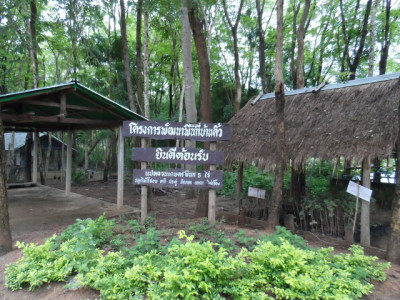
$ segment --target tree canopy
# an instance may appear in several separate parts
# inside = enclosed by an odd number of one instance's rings
[[[144,22],[143,18],[137,18],[138,11],[146,11],[148,15],[149,94],[151,118],[177,121],[179,113],[179,100],[182,92],[183,76],[180,1],[144,1],[142,5],[136,1],[125,1],[126,25],[130,72],[125,72],[123,52],[123,37],[121,33],[121,6],[118,0],[97,1],[91,0],[13,0],[0,3],[0,94],[19,91],[34,87],[35,72],[31,54],[32,49],[36,50],[39,87],[76,79],[91,88],[130,108],[126,74],[130,74],[135,99],[140,99],[141,87],[137,81],[137,70],[144,70],[136,65],[138,52],[137,47],[137,20]],[[284,15],[284,27],[283,66],[286,89],[296,88],[296,69],[298,57],[298,31],[304,34],[303,66],[305,86],[314,86],[323,81],[335,82],[367,76],[369,52],[373,49],[375,53],[375,74],[400,71],[400,54],[398,46],[400,42],[400,5],[399,1],[378,1],[375,24],[371,27],[371,12],[372,0],[364,1],[356,0],[312,1],[306,18],[301,20],[305,6],[300,0],[293,0],[285,2]],[[276,39],[275,1],[230,1],[209,0],[205,1],[190,1],[202,23],[209,55],[213,121],[227,122],[235,112],[235,102],[239,100],[237,93],[241,92],[241,106],[265,87],[266,92],[273,92]],[[200,83],[198,59],[194,45],[192,49],[194,79],[198,87]],[[371,29],[375,31],[376,39],[370,39]],[[145,33],[141,25],[141,40]],[[32,38],[32,26],[36,28]]]

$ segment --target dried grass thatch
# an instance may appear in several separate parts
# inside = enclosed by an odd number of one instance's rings
[[[400,73],[385,78],[378,76],[368,80],[354,81],[347,84],[327,86],[317,93],[311,93],[312,89],[286,96],[286,108],[285,106],[287,158],[297,165],[309,158],[333,159],[338,157],[353,158],[359,161],[368,156],[372,158],[378,157],[383,158],[391,154],[395,147],[398,129],[398,113],[400,98]],[[275,99],[265,95],[253,105],[249,102],[229,122],[232,126],[233,133],[231,141],[218,143],[218,148],[225,152],[225,164],[230,165],[235,162],[256,163],[259,167],[267,169],[273,168],[278,154],[277,149],[275,110]]]

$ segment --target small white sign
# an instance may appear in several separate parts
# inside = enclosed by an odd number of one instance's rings
[[[369,202],[370,202],[371,197],[372,193],[372,190],[367,188],[352,181],[349,181],[349,184],[346,191],[347,192],[355,196],[359,195],[358,196],[358,197]]]
[[[249,187],[248,190],[248,195],[249,197],[253,197],[261,199],[265,199],[265,196],[266,190],[261,189],[257,188]]]

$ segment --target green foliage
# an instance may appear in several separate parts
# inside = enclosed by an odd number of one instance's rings
[[[248,193],[248,187],[255,187],[265,189],[269,194],[272,190],[274,181],[272,176],[265,172],[261,172],[256,166],[251,166],[248,168],[244,169],[243,176],[243,183],[242,196]],[[219,190],[219,194],[232,196],[236,194],[237,174],[237,166],[235,166],[234,171],[230,172],[231,171],[224,171],[223,184],[223,189]]]
[[[85,171],[81,169],[77,168],[73,168],[72,170],[71,177],[72,182],[78,184],[82,184],[85,180],[86,182],[87,177]]]
[[[137,220],[133,219],[134,220],[129,220],[126,222],[130,225],[132,233],[135,234],[141,232],[143,229],[144,231],[144,226],[140,225],[140,224]]]
[[[189,232],[193,234],[195,238],[199,239],[199,240],[204,242],[210,239],[214,241],[216,246],[220,248],[224,248],[229,251],[233,250],[237,248],[232,240],[226,236],[224,231],[216,229],[215,226],[209,226],[208,219],[204,218],[200,223],[196,223],[189,226]]]
[[[310,250],[311,248],[306,245],[306,241],[301,237],[292,233],[284,227],[278,226],[276,226],[276,231],[274,234],[270,235],[262,235],[258,238],[264,242],[271,242],[273,245],[280,246],[282,245],[282,241],[286,241],[297,248]]]
[[[17,247],[20,248],[24,256],[16,263],[7,266],[6,275],[6,286],[13,290],[21,289],[28,286],[30,291],[39,287],[43,284],[53,281],[64,281],[71,275],[76,272],[87,272],[91,267],[96,265],[96,262],[101,256],[102,251],[98,249],[109,239],[112,234],[114,222],[106,220],[104,215],[96,220],[87,219],[85,220],[79,220],[74,224],[70,226],[59,236],[54,236],[47,239],[43,245],[27,244],[17,242]]]
[[[237,242],[249,249],[253,248],[256,242],[256,240],[254,237],[250,237],[246,236],[246,232],[244,230],[240,230],[233,235],[236,238]]]
[[[175,238],[165,246],[161,246],[159,239],[160,233],[154,227],[150,227],[144,235],[137,234],[133,248],[115,252],[109,251],[105,254],[101,247],[116,244],[116,240],[126,238],[119,234],[112,238],[114,222],[105,219],[104,215],[96,220],[81,220],[70,226],[59,236],[54,236],[46,240],[43,245],[16,243],[22,249],[23,257],[17,262],[6,267],[6,286],[13,290],[27,287],[31,290],[51,281],[65,281],[72,275],[76,274],[75,286],[87,286],[100,291],[101,299],[280,299],[355,299],[369,293],[373,287],[369,280],[385,280],[384,269],[390,265],[375,262],[376,258],[365,256],[362,248],[357,245],[350,248],[351,254],[332,255],[333,248],[323,248],[316,250],[306,247],[305,240],[278,226],[275,235],[263,236],[256,243],[255,238],[247,237],[244,231],[239,231],[234,235],[237,241],[249,248],[242,248],[236,256],[230,254],[229,250],[220,244],[209,241],[195,241],[195,235],[188,236],[184,231],[179,231],[179,240]],[[213,239],[220,240],[229,239],[223,232],[202,222],[189,227],[196,235],[208,233]],[[128,221],[138,231],[142,230],[136,222]]]
[[[134,253],[135,255],[138,254],[144,254],[152,250],[157,250],[161,248],[159,233],[154,227],[150,227],[147,231],[145,235],[139,235],[139,237],[135,240],[136,244],[130,251]]]

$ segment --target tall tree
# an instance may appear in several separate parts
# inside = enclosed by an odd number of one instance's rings
[[[188,0],[188,15],[190,26],[192,30],[194,40],[198,59],[200,78],[199,94],[200,98],[200,121],[204,123],[212,123],[211,91],[210,64],[208,57],[206,39],[203,26],[204,24],[204,17],[201,13],[201,11],[193,0]],[[206,217],[208,210],[208,191],[203,189],[200,193],[196,208],[195,217]],[[209,147],[206,144],[204,148]]]
[[[125,0],[120,0],[120,4],[121,14],[120,19],[121,33],[123,52],[124,69],[125,73],[125,77],[127,88],[130,109],[135,112],[137,111],[134,99],[134,94],[133,90],[131,73],[130,64],[129,51],[127,38],[126,23]]]
[[[276,119],[278,143],[277,148],[278,149],[275,174],[275,180],[268,211],[267,227],[272,229],[277,225],[279,225],[279,216],[283,201],[283,184],[284,172],[286,164],[286,153],[285,130],[285,120],[284,116],[285,100],[284,80],[283,73],[283,40],[284,36],[283,9],[284,0],[277,0],[276,11],[277,9],[277,34],[276,59],[274,72],[275,82],[275,95]]]
[[[184,86],[184,92],[186,118],[186,122],[191,123],[195,123],[197,120],[197,111],[195,99],[195,82],[193,74],[192,49],[192,38],[190,26],[188,16],[188,9],[186,5],[186,0],[181,0],[181,15],[182,39],[181,43],[182,51],[182,58]],[[186,140],[184,145],[188,148],[196,148],[196,142],[191,140]],[[186,193],[186,198],[195,198],[195,190],[188,190]],[[188,164],[184,167],[192,172],[196,171],[196,166],[193,164]]]
[[[350,29],[347,21],[345,15],[345,9],[343,4],[343,0],[340,0],[340,12],[342,28],[342,33],[344,41],[344,52],[345,60],[347,64],[349,72],[349,79],[353,81],[356,77],[356,72],[363,54],[366,39],[368,32],[368,22],[371,10],[372,0],[368,0],[365,10],[362,25],[360,25],[359,32],[360,38],[357,34],[354,38],[356,39],[356,44],[354,50],[354,56],[353,61],[350,52],[350,39],[351,37],[349,33]],[[355,9],[357,14],[359,6],[358,4]]]
[[[137,18],[136,29],[136,55],[137,83],[136,81],[137,89],[137,96],[139,109],[138,110],[142,115],[144,114],[143,107],[143,81],[142,68],[143,70],[142,63],[142,39],[141,41],[142,35],[142,16],[143,4],[143,0],[138,0],[137,3],[137,9],[136,14]]]
[[[8,201],[7,196],[6,173],[5,160],[6,162],[4,143],[4,137],[3,124],[0,118],[0,178],[0,256],[12,250],[12,241],[9,220]]]
[[[235,23],[233,24],[229,15],[228,10],[226,3],[226,0],[222,0],[225,16],[227,20],[232,34],[233,44],[234,59],[235,63],[234,67],[235,81],[236,89],[235,93],[234,110],[236,114],[240,109],[242,89],[241,88],[241,81],[239,71],[239,56],[238,41],[238,37],[237,32],[240,21],[242,8],[243,6],[244,0],[241,0],[239,6],[238,11],[236,17]]]
[[[266,76],[265,55],[265,32],[263,24],[263,16],[265,4],[265,0],[264,0],[260,4],[260,0],[256,0],[257,20],[258,28],[259,46],[258,50],[259,54],[259,71],[261,83],[262,90],[265,94],[267,92],[266,81]],[[267,25],[268,25],[271,18],[269,18]],[[272,13],[273,9],[271,12],[272,17]]]
[[[306,30],[306,23],[308,16],[310,10],[311,0],[305,0],[305,2],[304,7],[299,26],[297,30],[297,50],[296,73],[296,89],[304,88],[305,84],[304,79],[304,74],[303,70],[304,64],[304,42]]]
[[[396,160],[396,171],[397,177],[396,183],[394,197],[392,204],[392,210],[391,231],[387,247],[386,259],[390,261],[395,263],[400,264],[400,179],[400,161],[399,156]],[[400,149],[400,130],[397,136],[397,149]],[[400,128],[400,103],[399,101],[398,118],[398,125]]]
[[[146,7],[144,11],[144,58],[143,62],[144,84],[144,116],[149,119],[150,119],[150,105],[149,84],[149,20],[148,7]]]
[[[370,30],[370,43],[369,54],[368,71],[368,75],[369,77],[373,76],[374,70],[375,54],[375,50],[376,44],[375,46],[376,40],[376,16],[378,4],[378,0],[373,0],[373,4],[371,13]]]
[[[33,69],[33,86],[34,88],[38,88],[39,84],[39,73],[37,53],[36,27],[37,15],[37,11],[36,0],[31,0],[29,1],[30,9],[30,17],[27,21],[28,33],[29,37],[30,55],[32,63]]]
[[[386,0],[384,1],[385,17],[385,24],[383,32],[384,33],[384,37],[382,42],[381,43],[381,52],[379,64],[379,74],[382,75],[386,73],[387,63],[388,58],[389,54],[389,49],[391,42],[390,32],[390,28],[391,20],[390,22],[391,8],[391,0]]]
[[[296,74],[296,78],[294,78],[295,89],[300,89],[305,87],[304,72],[304,43],[306,31],[306,23],[310,9],[311,4],[311,0],[305,0],[304,6],[299,25],[297,29],[296,37],[297,41],[297,51],[296,68],[295,70]],[[291,189],[292,195],[295,205],[299,206],[301,202],[301,198],[305,195],[305,164],[306,163],[302,162],[296,166],[292,164],[292,168]]]

